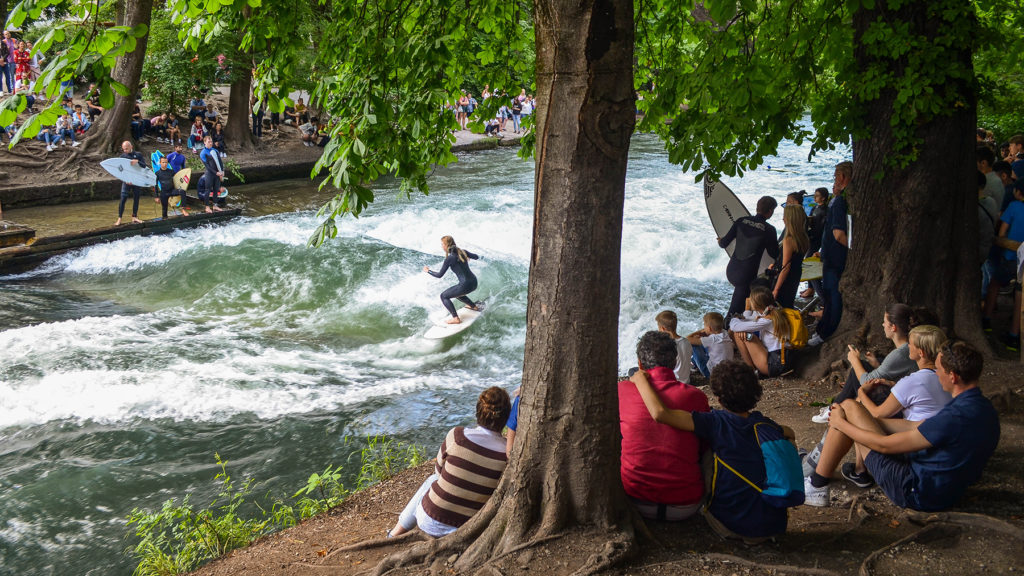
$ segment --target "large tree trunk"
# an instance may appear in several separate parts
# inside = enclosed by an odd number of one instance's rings
[[[593,4],[562,0],[535,1],[538,97],[535,211],[520,422],[510,462],[500,486],[485,508],[451,537],[385,561],[378,569],[469,546],[456,565],[458,571],[470,572],[516,548],[562,534],[568,527],[579,526],[599,532],[605,549],[595,551],[585,571],[608,565],[633,547],[632,509],[627,503],[619,475],[619,438],[616,383],[620,272],[620,251],[627,153],[635,119],[632,67],[634,33],[632,0],[597,0]]]
[[[84,146],[88,151],[102,154],[119,152],[122,142],[130,139],[130,129],[131,117],[136,100],[140,92],[140,80],[149,37],[148,33],[137,40],[135,50],[118,59],[112,74],[113,79],[128,87],[129,97],[115,95],[115,102],[113,108],[103,111],[94,129],[89,131],[95,133],[86,140]],[[131,27],[141,24],[150,25],[153,5],[153,0],[127,0],[123,5],[119,3],[118,18],[118,24]]]
[[[252,78],[252,64],[241,63],[236,59],[232,72],[232,81],[229,98],[229,106],[225,128],[225,136],[229,150],[233,153],[251,151],[255,149],[256,140],[252,133],[249,121],[251,115],[250,110],[250,94]]]
[[[841,283],[844,305],[841,325],[821,356],[832,359],[844,355],[845,345],[866,338],[879,343],[883,338],[881,324],[885,305],[895,302],[926,307],[939,316],[943,329],[987,348],[979,320],[980,282],[980,263],[977,258],[977,182],[974,156],[976,116],[974,88],[968,79],[955,89],[962,97],[959,107],[919,126],[917,133],[924,144],[918,148],[918,159],[902,170],[886,164],[893,153],[894,140],[890,120],[894,107],[899,106],[892,91],[884,91],[867,107],[870,138],[854,142],[854,175],[848,202],[852,216],[852,247]],[[859,43],[870,23],[880,17],[888,22],[906,22],[918,33],[934,39],[942,26],[960,25],[975,18],[969,3],[965,3],[951,24],[940,18],[928,18],[928,0],[918,0],[892,12],[883,1],[873,10],[860,10],[854,16],[856,55],[862,71],[871,61]],[[971,70],[971,47],[959,46],[955,64]],[[902,61],[891,61],[890,69],[898,76],[903,75]]]

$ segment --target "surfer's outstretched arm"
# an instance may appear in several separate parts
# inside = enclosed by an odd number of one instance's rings
[[[442,278],[450,267],[450,261],[453,259],[454,255],[449,255],[445,260],[442,265],[441,269],[437,272],[431,271],[429,267],[425,267],[425,271],[429,274],[437,278]]]

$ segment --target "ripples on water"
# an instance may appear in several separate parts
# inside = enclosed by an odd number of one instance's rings
[[[399,198],[394,185],[381,184],[375,205],[361,218],[342,220],[339,237],[318,251],[304,246],[317,221],[310,210],[254,217],[162,236],[125,239],[57,257],[30,274],[3,278],[0,291],[0,457],[0,574],[130,574],[123,517],[134,507],[158,507],[163,500],[194,492],[194,502],[206,502],[216,490],[214,452],[222,454],[235,478],[254,476],[274,495],[291,494],[309,474],[331,463],[346,463],[355,447],[341,438],[386,433],[433,448],[448,427],[470,421],[476,394],[492,384],[513,390],[521,378],[533,194],[533,164],[519,161],[509,149],[462,156],[459,163],[434,175],[430,197]],[[638,135],[631,151],[624,222],[619,367],[634,365],[632,345],[662,308],[677,310],[683,331],[698,327],[704,311],[726,308],[731,289],[724,280],[725,255],[717,246],[705,212],[701,186],[669,164],[657,140]],[[420,269],[441,263],[439,238],[448,233],[484,259],[473,264],[490,311],[469,331],[442,344],[421,339],[430,316],[441,310],[438,293],[452,282],[429,277]],[[830,184],[835,155],[806,163],[806,150],[784,145],[776,166],[795,173],[760,171],[729,183],[749,207],[764,193],[782,199],[787,192]],[[270,204],[260,194],[274,194],[275,203],[304,207],[317,192],[309,182],[232,187],[236,200],[255,209]]]

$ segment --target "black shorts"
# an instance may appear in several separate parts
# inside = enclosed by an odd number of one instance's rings
[[[767,361],[769,372],[767,376],[774,377],[781,375],[786,369],[785,365],[782,363],[781,354],[781,349],[771,352],[769,352],[767,356]]]

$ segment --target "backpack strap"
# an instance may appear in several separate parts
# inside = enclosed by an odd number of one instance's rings
[[[716,472],[715,477],[717,480],[717,463],[719,462],[726,468],[753,488],[760,493],[764,490],[757,485],[741,474],[735,469],[729,465],[723,460],[719,458],[717,454],[715,454],[716,468]]]

